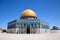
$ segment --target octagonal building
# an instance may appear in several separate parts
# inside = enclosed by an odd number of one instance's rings
[[[42,20],[39,20],[36,14],[33,10],[29,9],[25,10],[22,12],[22,13],[21,17],[19,19],[15,20],[12,21],[8,23],[8,28],[7,26],[8,33],[12,33],[25,34],[30,34],[43,33],[48,33],[49,31],[49,24],[46,22]]]

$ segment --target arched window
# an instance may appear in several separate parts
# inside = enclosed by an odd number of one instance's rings
[[[36,23],[34,26],[35,27],[37,27]]]
[[[22,23],[21,22],[21,27],[23,27]]]
[[[37,24],[37,27],[40,28],[40,24]]]
[[[33,24],[30,25],[33,27]]]
[[[40,24],[38,24],[39,26],[40,29]]]
[[[26,27],[26,24],[24,22],[24,27]]]

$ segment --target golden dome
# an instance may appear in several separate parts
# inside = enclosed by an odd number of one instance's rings
[[[32,10],[29,9],[25,10],[24,10],[22,14],[23,17],[28,16],[36,17],[36,13]]]

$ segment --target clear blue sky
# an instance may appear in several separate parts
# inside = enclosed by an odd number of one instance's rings
[[[60,27],[60,0],[0,0],[0,27],[4,29],[7,29],[7,26],[8,22],[13,21],[11,20],[19,19],[19,17],[20,17],[23,10],[27,9],[31,9],[35,11],[37,15],[38,19],[39,19],[43,20],[49,23],[50,28],[52,28],[53,25],[58,25],[56,26]]]

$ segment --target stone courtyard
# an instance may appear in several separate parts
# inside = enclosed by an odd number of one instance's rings
[[[48,33],[36,34],[11,34],[7,33],[9,34],[5,33],[0,33],[0,40],[60,40],[60,33]]]

